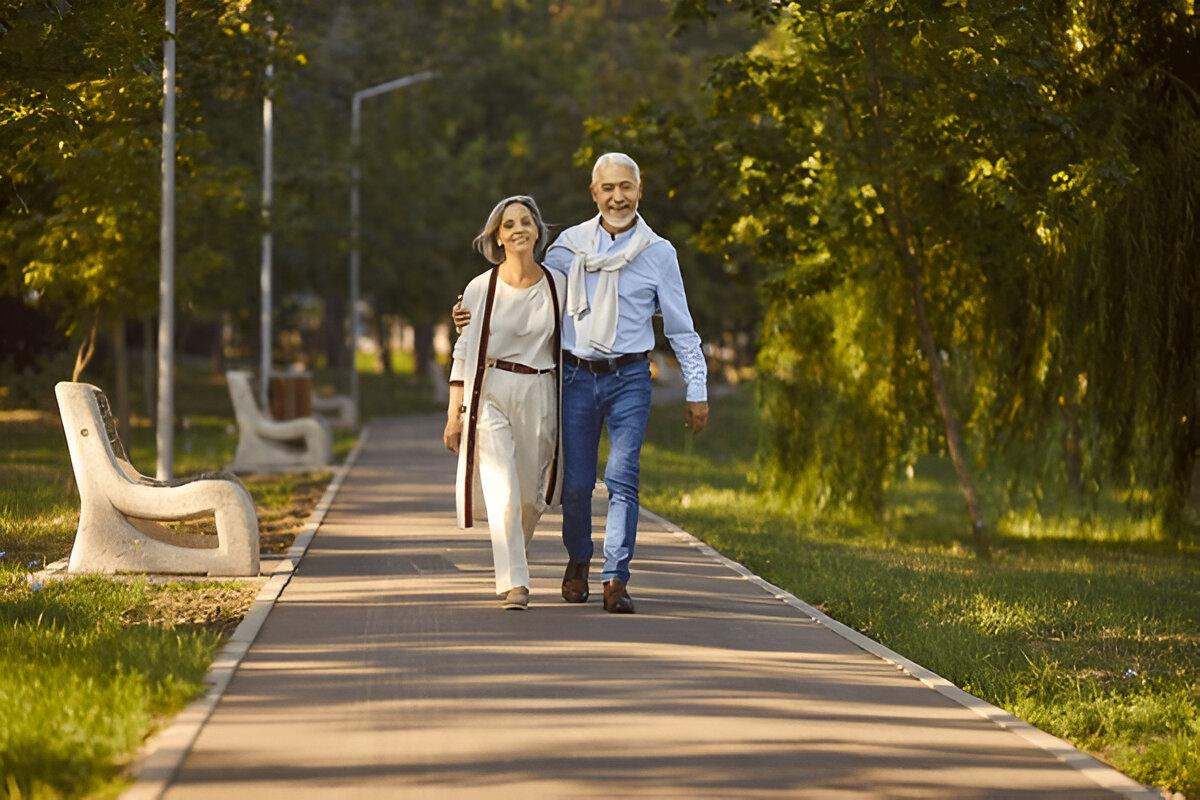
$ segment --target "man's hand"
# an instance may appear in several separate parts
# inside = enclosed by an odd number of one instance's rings
[[[454,324],[458,333],[461,333],[463,328],[469,325],[471,316],[470,312],[462,303],[463,296],[459,294],[458,300],[452,309],[452,316]]]
[[[687,402],[685,410],[685,427],[689,429],[694,435],[699,433],[707,426],[709,414],[709,407],[707,402]]]

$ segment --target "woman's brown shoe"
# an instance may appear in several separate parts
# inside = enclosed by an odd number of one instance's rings
[[[565,601],[571,603],[585,603],[589,597],[588,578],[590,564],[586,562],[577,562],[570,560],[565,571],[562,583],[562,596]]]
[[[615,579],[603,583],[604,606],[606,612],[619,614],[635,614],[634,604],[627,591],[625,582]]]

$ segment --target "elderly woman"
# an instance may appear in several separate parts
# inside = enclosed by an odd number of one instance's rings
[[[473,245],[494,266],[469,282],[461,301],[482,324],[466,327],[454,346],[447,422],[443,438],[448,449],[459,455],[456,494],[459,527],[472,527],[480,487],[491,534],[497,592],[505,609],[524,610],[528,605],[530,579],[526,552],[537,522],[547,506],[557,504],[561,483],[560,405],[561,383],[560,325],[566,278],[538,264],[549,238],[539,210],[531,196],[514,196],[497,203]]]

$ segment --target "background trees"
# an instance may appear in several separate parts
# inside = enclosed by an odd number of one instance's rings
[[[811,509],[835,505],[879,512],[883,489],[899,467],[930,448],[950,454],[968,510],[976,552],[987,555],[989,519],[973,474],[984,463],[1020,463],[1019,484],[1039,495],[1062,483],[1064,461],[1074,487],[1114,485],[1149,493],[1168,527],[1178,532],[1196,455],[1197,365],[1195,201],[1197,106],[1193,77],[1197,22],[1189,3],[913,3],[812,1],[795,3],[733,2],[756,20],[762,37],[753,47],[713,68],[708,114],[687,123],[689,139],[703,141],[697,159],[716,171],[722,202],[704,237],[710,246],[743,243],[763,261],[763,330],[758,353],[761,401],[770,429],[764,440],[764,476],[771,485]],[[711,3],[676,2],[675,13],[684,20],[711,17]]]
[[[981,474],[1002,475],[1016,498],[1094,497],[1115,486],[1177,533],[1187,529],[1186,506],[1200,437],[1195,204],[1198,171],[1196,19],[1190,0],[1040,0],[1034,3],[870,0],[607,2],[532,0],[378,3],[367,0],[204,0],[180,6],[179,293],[184,347],[206,355],[254,358],[261,102],[270,31],[275,31],[277,133],[274,226],[280,328],[321,324],[303,356],[313,365],[342,367],[347,349],[346,258],[350,96],[359,89],[417,70],[437,69],[438,80],[367,101],[362,132],[364,293],[376,317],[399,316],[415,326],[418,362],[430,357],[432,332],[457,290],[483,265],[467,245],[496,198],[521,191],[536,195],[550,220],[564,226],[590,215],[586,166],[603,149],[628,149],[645,167],[647,218],[678,245],[698,326],[723,360],[757,363],[765,435],[759,477],[803,513],[839,508],[879,518],[889,483],[926,452],[949,454],[968,510],[970,537],[981,556],[1004,509],[979,486]],[[78,345],[95,326],[122,349],[128,321],[155,313],[161,10],[156,2],[9,0],[0,5],[0,287],[27,323],[6,328],[6,353],[21,353],[28,370],[52,320]]]

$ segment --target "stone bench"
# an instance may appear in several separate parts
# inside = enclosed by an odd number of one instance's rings
[[[314,391],[311,402],[313,411],[328,420],[333,427],[339,429],[351,429],[357,427],[357,413],[351,398],[345,395],[318,396]]]
[[[260,409],[248,371],[228,371],[226,376],[238,428],[238,443],[233,463],[227,468],[236,472],[274,472],[322,469],[330,465],[332,454],[332,436],[327,424],[319,418],[307,417],[281,421],[274,420]]]
[[[257,576],[259,572],[259,527],[253,500],[236,476],[222,472],[166,481],[155,480],[139,473],[132,465],[119,438],[106,395],[96,387],[85,383],[60,382],[55,389],[81,503],[79,525],[68,564],[68,572],[135,572],[221,576]],[[195,519],[212,514],[216,520],[217,536],[176,533],[159,522]]]

